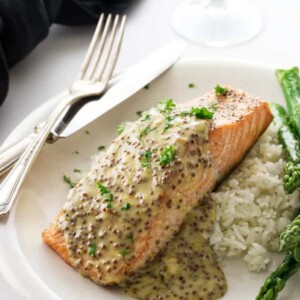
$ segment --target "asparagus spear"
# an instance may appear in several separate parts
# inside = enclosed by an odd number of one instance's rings
[[[280,84],[286,101],[291,124],[296,134],[300,137],[300,84],[299,69],[296,67],[286,70],[280,69],[276,71],[276,75],[278,80]]]
[[[298,246],[300,246],[300,215],[298,215],[292,222],[292,223],[287,226],[282,233],[280,239],[280,246],[279,250],[282,251],[290,250]]]
[[[294,250],[287,253],[284,259],[274,272],[271,273],[267,278],[265,282],[261,288],[256,300],[276,300],[279,293],[284,287],[287,281],[290,277],[296,273],[300,266],[300,255],[297,253],[300,253],[300,248],[296,247]]]
[[[287,193],[292,193],[296,188],[300,186],[300,170],[299,166],[300,156],[299,143],[298,139],[300,136],[300,82],[299,71],[296,67],[289,70],[279,70],[275,73],[282,88],[286,101],[290,118],[288,118],[284,109],[280,106],[272,103],[270,107],[274,116],[274,122],[280,125],[280,129],[278,135],[279,139],[285,150],[286,154],[286,162],[284,180],[284,188]],[[284,287],[288,279],[297,272],[300,267],[300,214],[285,230],[281,235],[280,244],[280,250],[287,250],[286,256],[276,270],[270,274],[261,288],[256,300],[276,300],[279,293]]]
[[[287,194],[293,193],[300,185],[300,149],[299,142],[294,132],[290,126],[289,123],[288,117],[284,108],[277,104],[271,103],[269,105],[273,115],[275,124],[281,125],[278,133],[278,138],[283,147],[285,151],[286,157],[286,163],[284,171],[283,182],[283,186]],[[299,117],[300,120],[300,114]]]

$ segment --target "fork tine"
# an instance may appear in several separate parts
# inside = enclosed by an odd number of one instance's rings
[[[115,37],[119,20],[119,15],[116,15],[115,18],[112,30],[111,31],[110,37],[106,51],[106,54],[104,58],[101,66],[98,72],[97,72],[96,76],[94,76],[93,80],[98,81],[99,81],[105,69],[110,56],[113,45],[113,44]]]
[[[90,80],[92,78],[99,63],[100,58],[102,54],[106,39],[107,39],[109,27],[110,27],[111,19],[112,18],[111,14],[110,14],[107,19],[105,25],[99,44],[98,48],[96,52],[96,61],[92,63],[91,70],[89,77]]]
[[[89,64],[95,49],[96,45],[96,43],[100,34],[102,27],[104,16],[104,14],[101,14],[96,29],[89,47],[86,55],[82,64],[82,66],[78,76],[79,79],[83,79],[84,76]]]
[[[114,69],[116,64],[121,47],[125,28],[126,20],[126,16],[125,14],[122,18],[120,27],[118,39],[114,50],[112,55],[110,55],[112,44],[109,50],[105,64],[105,65],[97,77],[97,80],[100,80],[108,61],[109,57],[112,56],[111,62],[110,63],[106,72],[106,79],[105,77],[102,81],[106,84],[107,84],[112,75]],[[114,36],[113,34],[112,45],[114,40],[115,34],[115,32],[113,32]]]

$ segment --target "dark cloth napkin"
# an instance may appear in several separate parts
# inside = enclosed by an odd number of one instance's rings
[[[123,13],[133,0],[0,0],[0,106],[8,93],[9,79],[8,69],[24,58],[37,44],[47,36],[50,27],[52,23],[57,23],[67,25],[79,25],[96,23],[101,13]]]

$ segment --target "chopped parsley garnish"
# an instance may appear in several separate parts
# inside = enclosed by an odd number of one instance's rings
[[[188,86],[190,88],[195,88],[195,84],[193,83],[189,83]]]
[[[63,178],[65,182],[69,184],[70,188],[72,188],[77,184],[71,180],[71,178],[65,175],[64,174]]]
[[[74,169],[73,172],[77,173],[81,173],[81,170],[79,169]]]
[[[142,116],[143,112],[144,111],[137,111],[136,113],[140,118]]]
[[[111,191],[108,190],[105,186],[98,182],[97,185],[100,191],[100,195],[106,197],[104,197],[106,202],[108,202],[107,207],[107,208],[111,209],[112,207],[113,196],[111,192]]]
[[[218,84],[215,88],[215,93],[218,95],[226,95],[228,91],[228,89],[219,85]]]
[[[159,111],[167,113],[168,112],[172,111],[176,106],[176,105],[172,99],[169,99],[165,101],[159,101],[157,105],[157,107]]]
[[[130,240],[132,243],[134,239],[133,237],[133,233],[131,231],[126,237],[126,239]]]
[[[98,151],[101,151],[105,150],[106,147],[104,146],[99,146],[98,149]]]
[[[172,127],[171,121],[176,117],[174,116],[172,116],[168,114],[165,119],[165,121],[164,132],[170,128]]]
[[[144,86],[144,89],[147,90],[149,89],[150,85],[148,84]]]
[[[117,124],[117,134],[120,135],[122,134],[125,129],[125,126],[123,124],[119,124],[118,126]]]
[[[88,250],[89,255],[94,257],[96,253],[96,244],[94,243],[93,242],[89,248],[89,252]]]
[[[187,115],[191,116],[195,116],[198,119],[211,119],[213,117],[214,113],[211,111],[210,111],[205,107],[200,107],[202,108],[197,107],[195,108],[191,108],[190,111],[182,111],[180,115],[183,116],[187,116]]]
[[[76,150],[76,152],[75,150],[73,154],[79,155],[79,151]]]
[[[124,204],[121,208],[122,211],[126,211],[130,209],[131,205],[130,203],[125,203],[127,204]]]
[[[150,132],[156,129],[156,127],[152,128],[149,126],[148,126],[143,129],[138,131],[140,132],[139,136],[139,140],[140,139],[145,136]]]
[[[191,108],[190,112],[189,112],[191,116],[195,116],[198,119],[211,119],[213,117],[214,113],[210,111],[205,107],[200,107],[202,108],[197,107],[195,108]]]
[[[217,109],[217,108],[216,104],[213,104],[208,108],[214,111],[218,110]]]
[[[141,163],[142,167],[148,167],[152,164],[151,163],[152,152],[148,151],[145,151],[143,154],[143,156],[141,160]]]
[[[122,250],[121,249],[120,254],[122,257],[126,256],[130,254],[130,249],[128,248],[126,248]]]
[[[166,147],[161,154],[159,159],[159,163],[161,166],[165,166],[171,164],[174,159],[176,152],[173,146],[171,145],[167,147]]]
[[[89,134],[91,133],[87,130],[85,130],[85,134]]]
[[[150,114],[149,113],[145,113],[145,111],[142,115],[142,117],[141,121],[145,121],[150,120]]]

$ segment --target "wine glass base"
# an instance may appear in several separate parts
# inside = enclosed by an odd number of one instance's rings
[[[240,44],[250,40],[259,34],[262,28],[262,17],[257,8],[252,5],[250,1],[238,0],[216,1],[220,4],[216,5],[209,4],[209,1],[202,0],[189,0],[178,6],[173,16],[172,23],[173,28],[183,37],[197,44],[203,44],[212,47],[222,47]]]

